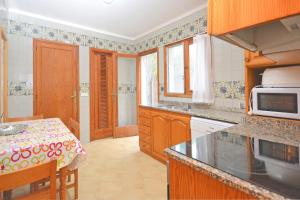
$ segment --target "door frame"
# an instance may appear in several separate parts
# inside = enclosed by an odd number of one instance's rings
[[[79,46],[60,42],[45,40],[37,39],[33,39],[33,115],[38,115],[37,110],[38,104],[37,106],[38,100],[38,95],[40,91],[39,88],[39,72],[40,66],[39,66],[37,61],[38,57],[37,54],[37,50],[38,44],[54,45],[58,47],[58,48],[62,46],[71,47],[75,49],[74,53],[74,57],[75,77],[75,82],[73,86],[74,88],[75,86],[76,94],[75,113],[75,120],[80,123],[79,115],[80,111],[79,106],[79,98],[80,94],[79,83]]]
[[[95,97],[94,90],[95,86],[94,85],[95,81],[94,74],[94,69],[93,67],[95,63],[94,64],[94,59],[95,53],[102,53],[111,54],[112,56],[112,66],[113,64],[112,73],[112,79],[114,80],[116,76],[116,71],[115,73],[116,65],[116,52],[111,50],[107,50],[95,48],[90,48],[89,51],[90,68],[89,69],[90,89],[90,117],[90,139],[91,141],[99,139],[103,139],[95,136],[95,132],[94,134],[96,128],[95,125],[95,103],[94,99]],[[117,88],[113,80],[112,87],[112,94],[110,94],[112,97],[112,125],[113,133],[111,136],[113,136],[115,131],[116,124],[114,123],[116,122],[115,117],[115,113],[117,113],[116,106],[117,103],[116,98],[114,98],[117,91]],[[105,136],[102,138],[109,137],[111,137],[109,136]]]
[[[0,123],[2,119],[5,122],[8,116],[8,41],[6,32],[5,32],[3,27],[0,27],[0,36],[4,43],[3,44],[3,58],[2,58],[4,62],[3,63],[3,79],[4,77],[3,84],[3,119],[0,118]]]
[[[138,71],[139,55],[137,54],[130,54],[120,53],[116,53],[116,58],[115,56],[116,62],[115,60],[116,65],[114,67],[114,71],[116,76],[114,77],[114,81],[113,85],[115,85],[116,91],[117,92],[116,97],[116,102],[114,115],[115,115],[114,121],[115,120],[114,124],[115,124],[114,138],[123,137],[133,136],[138,135],[138,126],[137,124],[133,124],[127,125],[123,127],[119,127],[118,124],[118,58],[135,58],[136,60],[136,87],[138,84],[138,75],[139,69]],[[138,88],[136,91],[136,99],[137,99],[136,104],[136,108],[137,115],[135,116],[138,116],[138,104],[139,106],[138,97]]]

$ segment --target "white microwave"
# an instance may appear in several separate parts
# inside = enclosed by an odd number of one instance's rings
[[[251,106],[253,114],[260,115],[276,117],[296,119],[300,119],[300,88],[252,88],[252,104]]]

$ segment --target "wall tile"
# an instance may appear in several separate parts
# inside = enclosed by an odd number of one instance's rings
[[[93,47],[121,52],[122,53],[136,53],[136,48],[134,48],[134,45],[127,44],[120,42],[109,40],[107,40],[90,35],[83,34],[74,32],[70,32],[60,29],[51,28],[46,26],[40,26],[36,24],[31,24],[19,21],[13,20],[9,20],[9,33],[12,34],[24,36],[32,38],[42,39],[54,41],[59,41],[64,42],[69,44],[73,44],[81,46]]]

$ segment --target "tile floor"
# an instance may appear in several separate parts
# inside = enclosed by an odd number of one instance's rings
[[[129,138],[111,139],[112,138],[95,141],[84,146],[88,153],[88,157],[85,163],[79,168],[79,199],[86,200],[163,200],[167,199],[166,182],[166,166],[157,161],[140,151],[138,145],[138,137],[127,137]],[[72,199],[73,193],[71,189],[68,193],[68,199]]]

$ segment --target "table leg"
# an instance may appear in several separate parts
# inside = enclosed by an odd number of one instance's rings
[[[59,172],[60,174],[60,200],[66,200],[66,167],[62,168],[61,168]]]

